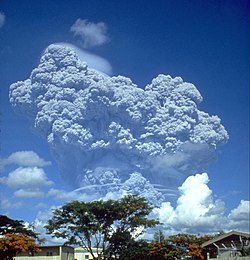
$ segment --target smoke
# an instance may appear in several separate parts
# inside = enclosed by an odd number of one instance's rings
[[[108,75],[112,75],[113,74],[111,65],[107,60],[102,57],[96,55],[92,53],[77,47],[75,45],[63,42],[56,43],[56,45],[58,45],[70,48],[74,50],[77,55],[79,59],[87,63],[90,68],[94,68],[98,71]]]
[[[88,67],[87,63],[80,60],[74,50],[64,46],[50,45],[44,52],[37,68],[32,71],[30,77],[26,80],[16,82],[10,86],[10,102],[15,111],[24,115],[32,122],[34,130],[46,139],[53,154],[59,165],[62,178],[76,189],[80,188],[90,193],[95,191],[102,197],[108,194],[120,191],[138,192],[139,189],[153,201],[159,201],[176,196],[179,186],[187,176],[205,170],[214,157],[214,152],[218,146],[227,143],[228,135],[217,116],[211,116],[204,112],[199,110],[199,105],[202,101],[202,96],[193,84],[184,82],[180,77],[173,78],[165,75],[159,75],[143,89],[134,84],[130,79],[122,76],[110,77]],[[139,183],[139,188],[130,183]]]

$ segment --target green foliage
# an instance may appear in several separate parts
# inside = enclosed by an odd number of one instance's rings
[[[96,259],[93,252],[93,244],[99,250],[99,254],[103,255],[104,259],[111,259],[111,257],[121,253],[123,249],[127,248],[129,243],[136,237],[142,233],[145,228],[155,226],[159,222],[146,218],[152,209],[149,205],[145,198],[142,198],[135,195],[129,195],[119,200],[115,200],[87,202],[74,201],[67,203],[60,208],[54,210],[52,219],[50,219],[45,227],[48,233],[56,237],[67,239],[69,244],[76,244],[85,247],[91,254],[94,259]]]
[[[150,246],[150,244],[144,240],[134,241],[135,240],[129,242],[127,246],[127,247],[123,249],[120,253],[119,258],[121,260],[148,260],[152,259],[149,254]]]
[[[0,235],[3,235],[7,233],[16,234],[23,234],[30,237],[37,238],[38,238],[38,235],[33,231],[25,227],[22,220],[14,220],[4,215],[0,215]]]

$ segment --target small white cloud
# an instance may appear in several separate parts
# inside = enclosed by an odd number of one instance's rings
[[[48,191],[47,195],[50,197],[52,197],[59,200],[71,200],[75,199],[76,195],[76,194],[71,192],[67,192],[63,190],[61,190],[52,188]]]
[[[51,185],[54,183],[48,179],[43,169],[36,167],[20,167],[15,170],[11,172],[10,173],[8,177],[6,177],[5,182],[9,187],[14,188],[37,188],[41,186],[46,186]]]
[[[106,25],[102,22],[96,23],[90,22],[86,19],[83,20],[79,18],[76,21],[71,27],[69,30],[73,32],[75,36],[79,36],[83,42],[84,49],[85,48],[91,48],[91,47],[103,45],[104,43],[108,42],[109,38],[106,34],[107,33],[107,29]]]
[[[0,208],[3,209],[8,209],[19,208],[23,207],[23,203],[22,202],[18,202],[14,203],[10,200],[7,198],[1,198],[0,201]]]
[[[245,231],[246,231],[247,228],[249,233],[250,221],[250,201],[241,200],[239,205],[234,210],[233,208],[228,216],[227,226],[226,224],[227,229],[232,230],[236,230],[234,229]]]
[[[48,204],[41,202],[42,203],[38,203],[35,207],[37,209],[45,209],[49,207]]]
[[[79,192],[78,190],[74,190],[69,192],[62,190],[52,188],[48,191],[47,195],[50,197],[53,197],[54,199],[61,200],[66,202],[67,201],[74,200],[91,201],[99,198],[97,196],[96,194],[92,194],[92,195]]]
[[[5,22],[5,14],[4,13],[0,11],[0,28],[3,27],[3,26]]]
[[[33,151],[19,151],[13,153],[8,157],[4,159],[0,159],[0,169],[3,169],[6,165],[10,165],[14,164],[20,166],[25,166],[32,167],[36,166],[41,167],[46,166],[51,164],[51,162],[47,161],[46,161],[41,158]]]
[[[240,203],[237,208],[234,209],[230,212],[229,217],[230,219],[235,220],[245,220],[250,219],[250,201],[241,200]]]
[[[26,189],[28,190],[22,189],[20,189],[15,192],[14,191],[14,196],[20,198],[39,198],[44,197],[44,193],[39,190],[39,189],[32,190]]]

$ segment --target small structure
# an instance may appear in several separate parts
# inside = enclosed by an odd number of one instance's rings
[[[74,248],[70,246],[60,245],[54,245],[49,246],[39,246],[39,249],[41,249],[41,252],[36,253],[28,252],[18,254],[15,258],[15,260],[74,260]]]
[[[91,254],[85,249],[82,247],[79,247],[75,248],[75,260],[92,260],[93,258]],[[97,257],[98,257],[97,250],[96,248],[93,248],[94,256]]]
[[[231,231],[231,232],[223,234],[208,241],[202,244],[207,254],[207,260],[215,258],[224,259],[233,259],[237,257],[237,259],[250,259],[250,233],[246,233],[237,231]]]

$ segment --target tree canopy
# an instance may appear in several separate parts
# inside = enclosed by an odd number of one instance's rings
[[[0,215],[0,235],[3,235],[7,233],[16,234],[23,234],[31,237],[36,238],[38,237],[36,233],[33,231],[25,227],[22,220],[15,220],[8,217],[4,215]]]
[[[35,252],[39,252],[40,250],[37,245],[34,238],[32,238],[23,234],[12,234],[8,233],[6,234],[0,238],[0,259],[3,260],[10,260],[19,253],[24,252],[29,252],[32,256]]]
[[[168,241],[177,248],[178,248],[180,252],[182,255],[186,254],[190,256],[195,256],[197,260],[198,259],[203,260],[204,258],[204,254],[203,249],[201,245],[206,241],[211,240],[214,236],[215,235],[210,235],[198,236],[191,234],[185,234],[181,233],[179,234],[169,236]]]
[[[38,245],[36,244],[35,240],[38,239],[38,235],[34,232],[26,227],[21,220],[14,220],[4,215],[0,215],[0,259],[3,260],[7,259],[10,260],[18,253],[23,252],[28,252],[28,251],[32,254],[39,251]]]
[[[45,227],[48,233],[56,237],[65,239],[70,244],[76,244],[85,248],[91,253],[93,259],[97,259],[94,253],[93,248],[95,247],[100,255],[105,259],[111,259],[111,256],[115,257],[121,254],[121,252],[127,248],[130,242],[143,233],[145,228],[152,227],[159,223],[157,220],[153,220],[148,218],[149,213],[152,211],[152,207],[148,203],[146,199],[135,195],[128,195],[119,200],[114,200],[86,202],[74,201],[67,203],[61,207],[53,211],[53,217],[50,219]]]

